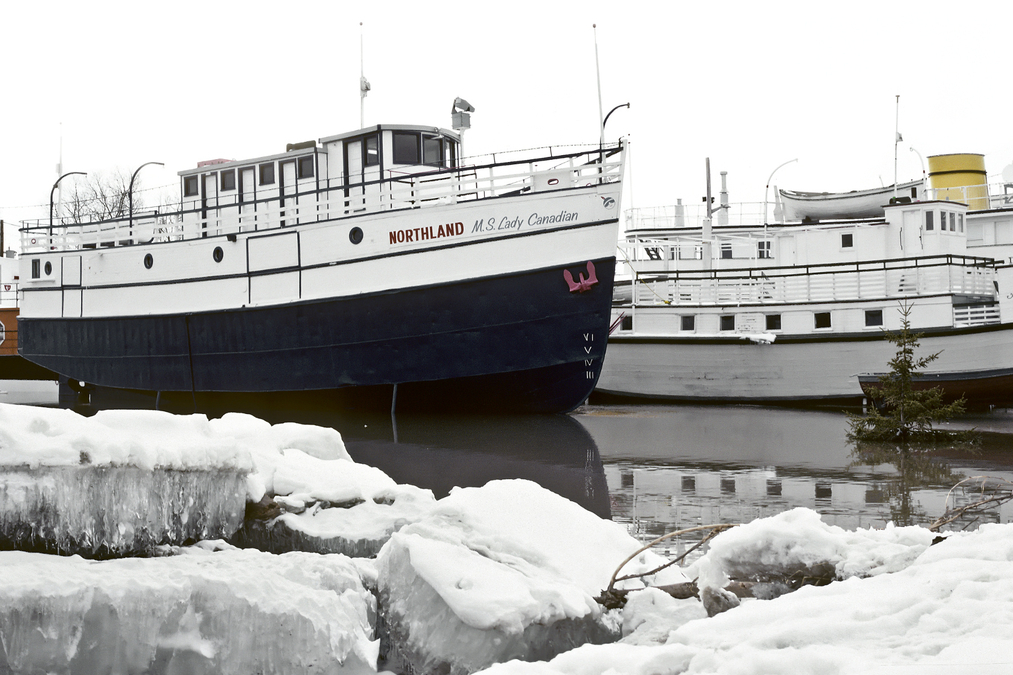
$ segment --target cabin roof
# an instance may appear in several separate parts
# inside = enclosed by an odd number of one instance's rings
[[[386,130],[413,131],[439,134],[455,140],[460,141],[460,135],[454,131],[438,127],[414,125],[386,124],[378,124],[357,130],[337,135],[325,137],[320,139],[320,143],[324,144],[365,135],[379,131]]]

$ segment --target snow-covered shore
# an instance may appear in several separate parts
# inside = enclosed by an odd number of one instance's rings
[[[191,547],[168,539],[146,551],[159,557],[99,561],[18,551],[0,551],[0,672],[287,672],[367,672],[377,667],[416,667],[453,673],[806,673],[1005,672],[1013,663],[1013,524],[987,525],[942,539],[920,526],[851,531],[824,524],[813,510],[797,509],[731,529],[714,538],[706,555],[684,569],[672,568],[646,581],[656,585],[696,579],[702,589],[721,589],[730,578],[824,574],[836,580],[762,600],[752,598],[710,619],[697,598],[679,600],[632,580],[625,609],[605,611],[594,601],[619,563],[640,546],[623,528],[527,481],[495,481],[484,487],[457,490],[442,500],[350,459],[336,430],[293,424],[273,425],[243,414],[215,420],[147,411],[109,411],[85,419],[67,411],[0,404],[0,525],[24,524],[39,512],[24,509],[26,495],[42,494],[39,486],[78,472],[165,471],[199,475],[194,484],[237,475],[247,507],[268,505],[261,521],[317,543],[316,553],[263,553],[209,540]],[[166,536],[193,520],[216,498],[206,488],[173,505],[178,517]],[[133,503],[116,516],[122,528],[137,528],[149,506],[136,490],[124,496]],[[367,557],[352,558],[326,549],[332,541],[373,542]],[[67,500],[53,517],[81,528],[95,521],[70,512]],[[646,571],[659,557],[643,553],[628,566]]]

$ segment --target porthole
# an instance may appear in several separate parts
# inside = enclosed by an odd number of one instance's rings
[[[224,255],[222,247],[216,247],[213,252],[213,258],[216,263],[220,263],[223,259]]]
[[[44,270],[46,275],[48,276],[52,274],[52,266],[51,262],[47,261],[44,266]]]
[[[352,243],[357,245],[362,241],[363,237],[363,231],[358,227],[353,227],[349,234],[349,238]]]
[[[146,269],[151,269],[153,265],[153,258],[150,253],[145,255],[144,260],[144,265]]]

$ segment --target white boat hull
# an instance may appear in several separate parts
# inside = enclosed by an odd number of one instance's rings
[[[597,388],[598,393],[628,397],[690,401],[760,403],[819,402],[862,398],[859,374],[882,371],[897,349],[881,335],[840,335],[794,339],[790,336],[779,337],[771,344],[755,343],[745,339],[708,337],[690,338],[612,336]],[[988,366],[997,373],[1013,368],[1013,323],[979,328],[930,331],[921,339],[918,355],[941,354],[926,373],[980,371],[986,354]],[[1006,387],[988,390],[989,404],[1013,403],[1013,392]]]

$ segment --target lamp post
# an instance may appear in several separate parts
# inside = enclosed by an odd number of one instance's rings
[[[922,170],[923,180],[922,190],[924,196],[924,192],[927,188],[927,184],[925,186],[926,176],[924,161],[921,154],[914,147],[910,147],[910,151],[915,153],[919,158]]]
[[[764,226],[766,229],[767,221],[767,208],[768,200],[767,202],[769,186],[775,173],[781,168],[786,165],[798,161],[796,158],[781,164],[773,170],[768,178],[765,188],[764,203],[763,207],[764,213]]]
[[[88,175],[84,172],[69,172],[60,176],[54,184],[51,190],[50,198],[49,219],[49,231],[48,233],[51,241],[52,235],[53,213],[54,207],[53,196],[61,180],[66,177],[72,175]]]
[[[164,166],[164,163],[158,162],[147,162],[136,169],[133,174],[128,188],[129,216],[129,221],[130,235],[132,236],[133,203],[132,195],[134,182],[135,179],[140,170],[146,166],[151,165],[157,165]]]

